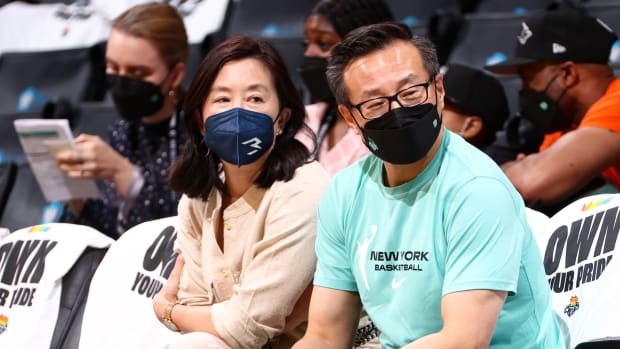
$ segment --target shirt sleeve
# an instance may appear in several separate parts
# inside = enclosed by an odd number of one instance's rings
[[[326,192],[319,205],[318,214],[318,229],[317,238],[315,246],[317,258],[317,267],[314,279],[314,284],[318,286],[348,291],[357,292],[357,286],[350,265],[350,259],[347,250],[345,234],[345,213],[341,204],[339,206],[338,193],[335,185],[331,185]]]
[[[477,178],[459,188],[447,206],[444,219],[447,223],[445,232],[447,246],[446,253],[445,276],[442,294],[475,289],[484,289],[510,292],[512,294],[516,293],[521,261],[522,246],[527,229],[523,210],[520,206],[517,196],[511,192],[507,185],[493,178]]]
[[[211,292],[209,286],[203,282],[202,265],[201,239],[202,235],[202,223],[203,218],[199,211],[202,205],[198,205],[195,199],[191,199],[184,195],[179,202],[178,211],[178,221],[179,225],[176,240],[174,246],[175,252],[182,254],[185,262],[180,279],[178,298],[183,304],[193,304],[197,305],[210,303]]]
[[[286,184],[286,188],[274,193],[265,222],[264,238],[252,246],[252,260],[242,273],[240,283],[235,286],[233,295],[230,299],[213,305],[212,312],[215,328],[224,341],[233,348],[257,348],[262,346],[270,339],[280,334],[284,328],[286,319],[304,290],[310,285],[315,267],[316,259],[313,249],[316,233],[316,208],[321,194],[324,188],[324,182],[317,180]]]

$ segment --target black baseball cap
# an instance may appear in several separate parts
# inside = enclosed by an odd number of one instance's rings
[[[464,65],[454,63],[441,68],[444,73],[445,102],[453,105],[470,115],[476,115],[482,118],[486,129],[493,133],[501,128],[509,115],[509,110],[508,103],[503,86],[495,77],[479,69]]]
[[[521,33],[517,35],[515,56],[505,61],[495,64],[486,66],[485,69],[498,74],[516,74],[518,66],[544,61],[558,62],[571,61],[582,63],[607,64],[612,44],[617,40],[617,36],[610,27],[599,19],[588,14],[583,10],[567,7],[562,7],[558,9],[535,13],[526,17],[521,24]]]

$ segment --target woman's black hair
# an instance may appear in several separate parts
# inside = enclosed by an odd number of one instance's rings
[[[210,50],[202,62],[189,87],[184,101],[185,125],[188,138],[181,155],[172,167],[168,179],[170,187],[175,191],[183,193],[192,198],[207,199],[213,187],[227,195],[224,183],[220,176],[222,169],[219,157],[207,148],[203,140],[201,111],[216,78],[223,66],[227,63],[248,58],[257,59],[267,67],[271,74],[278,94],[280,109],[287,108],[291,110],[290,118],[282,130],[281,134],[276,137],[274,146],[265,163],[261,173],[255,182],[259,187],[268,188],[277,180],[288,181],[293,177],[296,169],[308,161],[310,155],[308,149],[294,137],[301,131],[312,133],[305,124],[305,108],[301,97],[293,82],[281,57],[275,49],[265,41],[244,36],[237,36],[227,40]]]

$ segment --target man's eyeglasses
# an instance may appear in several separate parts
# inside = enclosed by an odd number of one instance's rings
[[[411,86],[399,91],[395,94],[391,96],[386,96],[370,99],[357,104],[356,105],[350,104],[350,107],[356,108],[364,119],[371,120],[380,117],[391,110],[392,101],[396,101],[401,107],[412,107],[426,102],[428,98],[428,88],[432,81],[432,78],[429,81]]]

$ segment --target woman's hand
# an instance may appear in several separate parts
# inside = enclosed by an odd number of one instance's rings
[[[175,302],[178,298],[178,293],[181,275],[184,264],[184,258],[180,253],[177,258],[173,269],[170,274],[168,279],[161,290],[155,297],[153,303],[153,309],[158,319],[161,321],[162,315],[169,303]]]
[[[112,181],[121,196],[126,195],[131,182],[134,166],[98,136],[83,134],[75,138],[76,150],[65,150],[58,153],[56,157],[60,169],[72,178],[89,179],[103,179]]]

